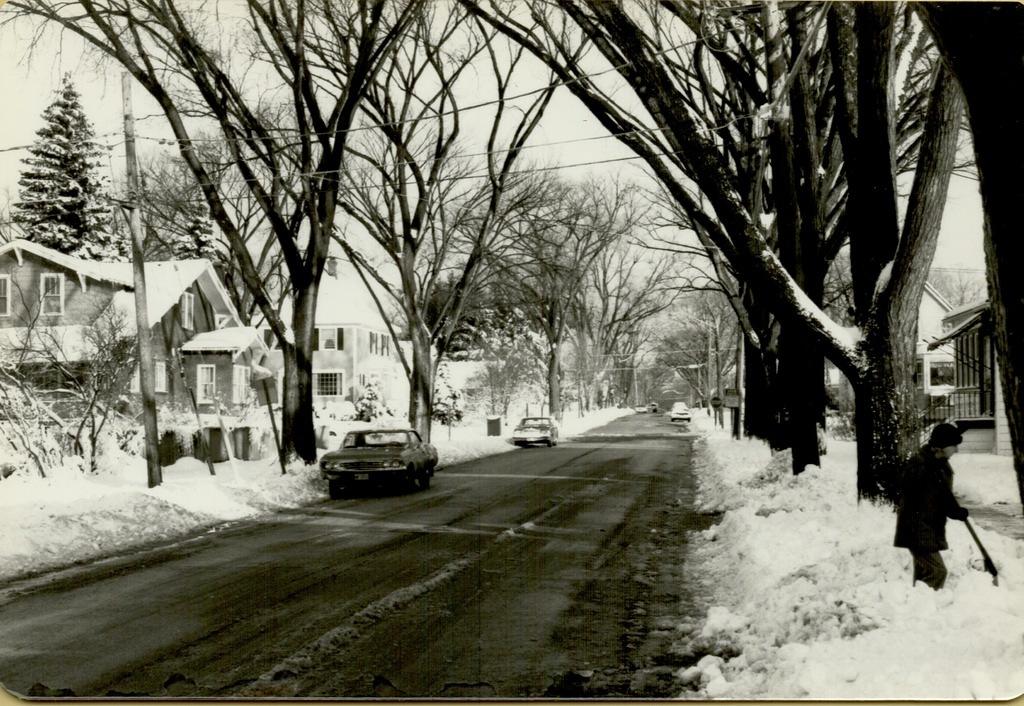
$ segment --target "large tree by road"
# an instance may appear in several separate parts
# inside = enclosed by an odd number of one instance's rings
[[[893,497],[896,465],[916,444],[912,375],[916,317],[928,262],[933,254],[955,148],[962,103],[958,89],[947,71],[938,68],[930,75],[914,179],[905,219],[899,219],[896,182],[895,55],[906,39],[895,35],[900,9],[890,4],[795,6],[789,13],[803,12],[775,51],[790,48],[784,70],[767,73],[769,91],[757,82],[746,87],[755,109],[751,114],[707,116],[684,87],[703,82],[712,93],[718,84],[700,68],[712,67],[717,75],[732,74],[734,66],[759,62],[737,35],[737,22],[717,23],[714,8],[703,3],[672,1],[640,5],[574,0],[529,3],[526,11],[497,1],[459,0],[524,45],[556,73],[601,123],[644,160],[696,229],[789,332],[821,349],[848,376],[857,392],[858,492],[863,497]],[[853,266],[856,329],[842,327],[825,313],[799,271],[800,252],[776,252],[762,216],[764,201],[744,190],[728,135],[730,121],[755,120],[766,126],[756,143],[734,146],[741,152],[788,156],[770,145],[806,105],[795,101],[791,87],[800,85],[803,70],[828,73],[834,85],[835,106],[825,106],[828,146],[841,152],[847,184],[846,213],[852,215],[845,225]],[[786,178],[786,165],[774,159],[755,185],[800,184],[800,172]],[[793,211],[787,223],[780,203],[773,219],[798,249],[803,242]],[[738,20],[738,25],[759,24],[765,37],[780,37],[771,24],[776,11],[770,3],[765,14]],[[818,64],[806,68],[802,47],[829,43]],[[578,59],[580,41],[591,42],[603,61]],[[706,64],[693,62],[694,47],[703,47]],[[792,199],[828,197],[797,191]],[[806,145],[795,144],[793,157]]]
[[[1009,424],[1020,497],[1024,504],[1024,357],[1024,293],[1019,272],[1024,256],[1024,241],[1020,234],[1020,211],[1024,198],[1024,117],[1016,107],[1007,104],[1007,97],[1024,83],[1024,9],[1017,3],[923,3],[922,14],[963,90],[972,133],[984,213],[984,243],[1001,383]]]
[[[354,159],[345,181],[349,197],[341,206],[358,228],[337,239],[355,265],[402,315],[393,333],[411,341],[411,357],[397,347],[410,384],[409,420],[424,438],[429,438],[435,370],[456,337],[468,300],[475,296],[485,272],[485,255],[500,246],[504,220],[533,199],[535,180],[515,169],[523,150],[544,113],[554,89],[541,82],[529,100],[511,101],[511,87],[523,78],[524,49],[506,39],[461,8],[436,5],[423,12],[384,58],[382,71],[370,82],[361,108],[376,127],[355,136],[350,146]],[[358,230],[367,234],[375,247],[359,247]],[[475,108],[466,108],[470,95]]]
[[[633,235],[638,223],[638,203],[635,186],[613,183],[604,185],[551,180],[542,200],[514,223],[509,248],[493,263],[505,301],[523,313],[544,339],[544,347],[541,356],[545,364],[549,414],[560,420],[562,413],[563,351],[578,313],[579,298],[594,274],[597,261],[613,244]]]
[[[310,462],[317,458],[313,431],[311,354],[318,291],[334,227],[347,142],[365,91],[389,50],[421,7],[421,0],[355,0],[344,4],[326,0],[245,0],[229,8],[215,4],[177,4],[163,0],[84,0],[56,3],[45,0],[17,0],[6,5],[7,19],[36,18],[79,36],[126,71],[151,95],[163,112],[182,157],[197,180],[212,217],[226,236],[241,275],[282,348],[284,364],[283,435],[286,447]],[[292,322],[283,321],[264,291],[258,266],[252,260],[238,225],[219,188],[219,181],[197,155],[193,136],[213,123],[231,152],[232,165],[264,212],[285,260],[294,304]]]

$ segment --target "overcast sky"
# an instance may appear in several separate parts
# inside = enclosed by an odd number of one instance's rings
[[[120,70],[107,64],[100,67],[83,60],[80,41],[69,35],[64,36],[62,48],[53,40],[36,52],[31,62],[26,61],[27,36],[17,36],[9,27],[0,29],[0,107],[0,206],[6,210],[7,198],[17,196],[17,180],[25,150],[7,149],[31,143],[41,123],[41,113],[53,99],[63,73],[69,71],[83,98],[84,107],[102,141],[113,146],[108,155],[107,169],[120,179],[124,166],[124,153],[120,135],[122,128]],[[976,181],[954,176],[951,186],[934,266],[946,268],[983,269],[984,261],[981,240],[981,210]],[[604,136],[603,128],[565,89],[561,89],[531,142],[536,145]],[[614,139],[595,139],[554,146],[541,146],[523,153],[531,159],[564,165],[630,156],[629,152]],[[141,87],[135,85],[133,93],[135,115],[139,120],[136,130],[140,136],[162,138],[171,136],[156,106]],[[642,178],[641,161],[633,160],[599,167],[565,169],[563,174],[579,177],[591,172],[618,174],[628,178]],[[138,142],[141,153],[174,150],[172,146],[144,140]]]

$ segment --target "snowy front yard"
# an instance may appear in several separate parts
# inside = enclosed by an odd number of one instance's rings
[[[179,538],[206,527],[325,500],[328,492],[317,467],[296,463],[283,476],[275,458],[215,464],[217,476],[211,476],[205,463],[189,457],[163,469],[163,484],[153,489],[146,488],[146,471],[144,459],[115,450],[106,456],[101,471],[94,475],[83,475],[76,467],[54,472],[44,479],[16,474],[0,482],[0,581],[126,551],[148,543]],[[447,428],[436,424],[433,433],[441,468],[488,455],[515,450],[505,437],[487,437],[485,419],[468,421],[454,428],[449,441]],[[568,416],[561,428],[562,437],[604,424],[631,411],[605,408],[582,417]],[[360,423],[343,423],[352,428]]]
[[[714,698],[914,699],[1008,699],[1024,691],[1024,543],[975,527],[1001,573],[997,587],[981,568],[981,557],[962,523],[950,521],[946,530],[951,550],[942,553],[950,571],[946,587],[937,593],[922,584],[911,587],[909,553],[892,546],[895,518],[892,510],[856,500],[854,443],[831,441],[821,469],[813,468],[796,478],[790,474],[788,453],[772,457],[764,443],[732,440],[725,431],[708,429],[707,418],[699,415],[695,423],[708,435],[698,443],[697,462],[703,511],[725,511],[720,523],[702,534],[699,551],[711,596],[706,621],[678,644],[678,650],[709,654],[681,674],[699,696]],[[1011,458],[965,454],[954,457],[955,492],[962,500],[985,504],[1004,501],[1020,511]]]

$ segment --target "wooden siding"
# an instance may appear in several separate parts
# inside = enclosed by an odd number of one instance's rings
[[[0,316],[0,328],[29,326],[38,311],[41,289],[41,275],[47,273],[64,274],[64,314],[40,316],[36,326],[92,325],[110,304],[115,293],[127,290],[121,284],[86,278],[84,291],[76,272],[23,250],[21,265],[13,252],[0,255],[0,274],[10,276],[11,316]],[[158,404],[170,403],[191,411],[191,397],[183,382],[177,352],[183,344],[199,333],[216,329],[216,313],[198,284],[194,283],[186,290],[194,296],[193,326],[190,330],[182,327],[180,302],[171,307],[151,329],[154,362],[163,362],[166,366],[168,382],[167,392],[155,393]],[[230,402],[232,379],[230,355],[223,354],[227,359],[225,376],[218,363],[217,383],[219,396]],[[195,363],[189,360],[184,365],[189,384],[195,385]],[[129,374],[125,384],[125,393],[131,393],[134,374]],[[211,405],[201,406],[201,411],[213,411]],[[251,366],[247,353],[245,364]]]
[[[61,274],[64,278],[64,312],[60,315],[40,315],[36,324],[43,326],[84,325],[92,324],[110,303],[113,296],[121,287],[112,283],[85,278],[86,287],[84,291],[76,272],[22,250],[22,265],[12,251],[0,256],[0,274],[10,276],[11,316],[0,316],[0,328],[22,327],[32,325],[33,320],[40,310],[41,278],[43,274]]]
[[[1012,446],[1009,427],[997,364],[994,378],[995,400],[995,422],[994,445],[994,453],[1007,456],[1012,456]]]

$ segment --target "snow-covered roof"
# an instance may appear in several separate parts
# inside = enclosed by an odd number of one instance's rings
[[[357,273],[350,267],[338,266],[336,275],[324,274],[321,280],[316,310],[315,321],[317,326],[363,326],[384,332],[387,328],[383,318],[380,314],[376,304]],[[291,321],[292,303],[288,298],[281,307],[281,318],[286,321]],[[381,297],[382,304],[388,301],[386,294]]]
[[[928,349],[932,350],[950,341],[958,336],[965,331],[980,323],[987,313],[987,307],[980,309],[962,320],[958,325],[946,332],[940,337],[928,342]]]
[[[251,349],[262,352],[267,350],[258,329],[251,327],[231,327],[200,333],[181,346],[182,352],[199,352],[226,351],[235,353]]]
[[[207,260],[189,260],[185,261],[145,262],[146,294],[149,325],[155,325],[171,307],[175,305],[186,290],[212,267]],[[131,290],[115,293],[114,304],[118,309],[134,314],[134,290],[130,263],[100,263],[110,272],[110,281],[115,281],[121,266],[126,266]],[[214,274],[213,280],[218,280]]]
[[[988,299],[979,301],[969,302],[952,309],[946,313],[944,320],[954,319],[959,316],[971,311],[986,309],[988,306]]]
[[[127,286],[132,286],[132,273],[130,263],[109,263],[87,260],[68,255],[26,239],[16,239],[0,246],[0,255],[13,252],[20,258],[20,252],[27,252],[51,261],[68,269],[96,280],[110,281]],[[110,267],[112,265],[122,265],[127,268],[126,273],[119,269]]]
[[[223,285],[210,262],[203,259],[146,262],[144,266],[147,295],[147,318],[150,326],[155,325],[171,307],[175,305],[186,290],[197,281],[213,304],[216,313],[227,315],[235,323],[240,323],[240,319]],[[14,251],[20,256],[21,251],[32,253],[91,279],[110,282],[124,287],[129,291],[115,293],[113,304],[116,310],[129,314],[129,320],[134,326],[134,280],[132,262],[104,262],[87,260],[71,256],[27,240],[17,240],[0,246],[0,255]]]
[[[928,294],[948,313],[953,307],[943,295],[931,284],[929,282],[925,282],[924,288],[924,292]]]

